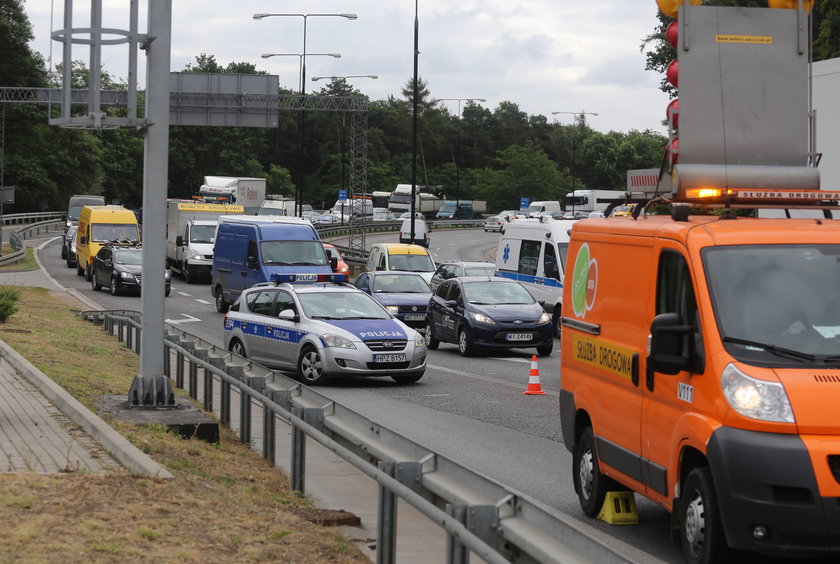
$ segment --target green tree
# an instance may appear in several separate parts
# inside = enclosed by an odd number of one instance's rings
[[[486,200],[491,209],[501,209],[506,206],[510,207],[514,201],[518,203],[520,197],[529,197],[533,200],[560,200],[572,188],[569,176],[558,168],[557,164],[548,158],[547,154],[531,140],[524,145],[513,145],[499,151],[496,158],[498,169],[491,173],[486,170],[478,174],[479,178],[475,191],[476,198]]]

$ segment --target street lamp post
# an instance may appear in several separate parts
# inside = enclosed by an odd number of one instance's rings
[[[562,114],[573,115],[573,124],[572,139],[573,143],[572,150],[572,188],[571,192],[574,197],[576,170],[576,142],[577,132],[576,127],[579,120],[581,124],[585,124],[585,116],[587,115],[598,116],[598,113],[586,112],[582,110],[578,112],[562,111],[550,112],[554,115]],[[572,212],[574,212],[574,198],[572,201]]]
[[[306,50],[307,22],[309,17],[341,17],[350,20],[356,20],[358,15],[350,13],[310,13],[306,14],[296,13],[258,13],[253,15],[253,19],[257,20],[261,20],[268,17],[299,17],[303,19],[303,47],[300,62],[300,69],[299,84],[301,99],[301,104],[298,119],[298,180],[296,188],[295,209],[295,215],[299,217],[302,216],[302,205],[303,153],[304,115],[306,70],[305,59],[307,55]]]
[[[341,185],[341,189],[346,191],[345,180],[345,151],[346,125],[346,117],[345,113],[342,113],[342,130],[340,147],[341,159],[340,165]],[[325,79],[335,80],[339,79],[344,80],[356,78],[363,78],[378,79],[378,75],[356,75],[334,76],[320,76],[310,78],[314,82]],[[344,222],[344,213],[343,204],[342,202],[341,219],[342,226]],[[352,206],[351,208],[351,215],[352,213]]]
[[[486,100],[482,98],[444,98],[437,101],[458,101],[458,107],[457,138],[455,157],[456,171],[456,188],[455,192],[456,202],[456,215],[459,202],[460,190],[460,157],[461,135],[461,101],[472,102],[485,102]]]

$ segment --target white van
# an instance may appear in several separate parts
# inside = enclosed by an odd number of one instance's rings
[[[563,211],[559,201],[535,201],[530,203],[526,211],[527,217],[536,217],[545,212],[558,211]]]
[[[426,223],[421,219],[414,219],[408,218],[403,220],[400,229],[399,242],[407,244],[416,244],[421,245],[428,249],[430,242],[429,231]],[[414,230],[414,238],[411,237],[412,221]]]
[[[542,301],[545,311],[552,314],[555,335],[560,336],[562,294],[564,271],[570,231],[575,222],[568,220],[555,220],[548,217],[537,219],[514,219],[506,225],[504,233],[500,237],[496,257],[496,275],[518,281],[526,287],[536,300]]]

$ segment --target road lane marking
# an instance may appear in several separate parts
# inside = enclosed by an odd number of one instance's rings
[[[213,305],[213,302],[208,301],[201,299],[196,299],[197,302],[208,305]]]
[[[186,319],[173,320],[175,319],[165,319],[165,323],[166,322],[173,324],[188,323],[193,322],[197,322],[201,321],[201,319],[182,313],[181,315]]]
[[[187,297],[190,297],[191,295],[191,294],[184,292],[178,291],[177,293],[180,295]]]
[[[523,391],[527,388],[527,376],[526,374],[522,384],[520,384],[485,376],[453,369],[441,366],[430,364],[426,365],[434,370],[471,378]],[[559,397],[559,392],[554,390],[544,390],[549,396]]]

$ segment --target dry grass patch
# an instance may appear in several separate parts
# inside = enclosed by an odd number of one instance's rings
[[[220,445],[194,440],[182,440],[162,426],[137,426],[112,419],[108,423],[176,475],[174,480],[160,480],[134,476],[123,470],[104,475],[71,472],[58,475],[0,474],[0,562],[182,562],[186,563],[269,562],[367,562],[366,558],[346,539],[333,530],[300,519],[294,514],[312,506],[308,499],[295,495],[281,471],[241,444],[230,430],[222,429]],[[99,328],[83,321],[46,289],[21,289],[18,312],[0,327],[0,337],[92,410],[102,395],[126,394],[139,365],[139,358]]]

